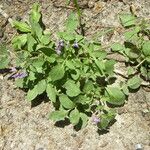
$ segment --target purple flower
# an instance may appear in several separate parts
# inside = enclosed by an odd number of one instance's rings
[[[79,46],[76,40],[73,45],[74,48],[79,48]]]
[[[11,68],[10,72],[16,72],[17,71],[16,67],[11,67],[10,70]]]
[[[57,54],[60,55],[62,51],[62,50],[64,47],[64,41],[62,40],[61,39],[58,43],[58,44],[55,51],[56,51]]]
[[[23,72],[18,72],[20,73],[17,73],[11,76],[13,78],[19,78],[19,79],[23,78],[27,76],[27,73]]]
[[[92,120],[94,124],[98,124],[100,121],[100,120],[97,116],[93,116],[92,119]]]

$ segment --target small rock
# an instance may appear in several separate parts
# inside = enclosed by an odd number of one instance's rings
[[[88,7],[91,8],[93,8],[95,3],[96,2],[94,2],[91,0],[88,2]]]

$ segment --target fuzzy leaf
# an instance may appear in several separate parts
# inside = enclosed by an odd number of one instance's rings
[[[47,84],[45,80],[44,79],[40,81],[39,81],[37,85],[36,84],[37,91],[39,95],[42,94],[46,89],[46,85],[47,87],[46,83]]]
[[[70,121],[73,125],[77,125],[79,121],[80,117],[80,113],[79,113],[78,109],[75,108],[75,109],[71,111],[69,117]]]
[[[56,93],[54,88],[53,88],[52,84],[49,83],[47,86],[46,93],[47,91],[47,95],[50,100],[55,103],[56,101]]]
[[[62,106],[67,109],[71,109],[75,107],[75,104],[69,99],[67,95],[66,95],[63,94],[59,96],[59,99]]]
[[[133,77],[132,78],[128,80],[127,84],[129,88],[134,89],[136,89],[140,87],[141,83],[141,79],[139,77],[135,76]]]
[[[150,41],[145,41],[142,47],[143,54],[146,56],[150,56]]]
[[[29,33],[27,32],[31,32],[31,27],[27,24],[25,22],[13,21],[13,26],[18,30],[22,32]]]
[[[38,94],[37,87],[35,86],[34,88],[28,91],[26,98],[29,102],[30,101],[34,100],[37,96]]]
[[[116,52],[121,51],[123,51],[124,47],[119,43],[114,43],[111,47],[112,51]]]
[[[106,94],[108,97],[107,101],[111,104],[116,105],[120,105],[124,104],[125,100],[125,96],[124,93],[119,89],[121,88],[115,87],[107,87],[106,89],[106,93],[108,94]]]
[[[59,110],[61,111],[56,111],[52,112],[49,116],[49,119],[53,119],[51,120],[56,121],[64,120],[67,115],[68,112],[63,110]]]
[[[135,25],[136,21],[136,17],[134,15],[130,14],[121,14],[120,17],[121,22],[124,27],[128,27],[134,25]]]
[[[68,96],[73,97],[79,95],[81,92],[79,86],[76,84],[75,84],[73,80],[69,80],[65,83],[64,87],[65,87],[67,91],[66,92]]]
[[[83,128],[87,126],[89,118],[88,117],[85,113],[80,113],[81,123],[81,128]]]
[[[56,81],[62,79],[63,78],[65,73],[64,68],[62,65],[56,65],[58,66],[54,66],[50,72],[50,74],[49,74],[51,77],[52,81]]]

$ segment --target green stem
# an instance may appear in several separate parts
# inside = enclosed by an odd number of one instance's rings
[[[81,35],[85,36],[84,35],[84,31],[81,19],[81,11],[78,4],[78,0],[73,0],[73,4],[74,3],[77,10],[78,18],[80,28],[81,32]]]

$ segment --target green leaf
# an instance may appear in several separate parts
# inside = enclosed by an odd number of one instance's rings
[[[29,35],[28,33],[27,38],[28,51],[32,52],[33,51],[33,47],[37,42],[30,33]]]
[[[40,81],[39,81],[37,85],[36,86],[37,91],[39,95],[43,93],[46,89],[47,85],[46,81],[44,79]]]
[[[75,32],[75,28],[76,30],[79,24],[78,19],[76,13],[71,13],[66,22],[66,27],[67,31],[73,32],[74,30]]]
[[[100,119],[101,117],[100,122],[98,125],[98,127],[104,130],[106,130],[108,127],[111,121],[113,121],[115,117],[115,114],[113,113],[107,113],[109,114],[105,114],[101,115]]]
[[[38,23],[41,17],[40,11],[40,7],[38,3],[34,3],[36,4],[33,4],[30,16],[30,22],[32,19],[32,22],[34,22]]]
[[[150,56],[150,41],[145,41],[142,47],[143,54],[146,56]]]
[[[41,43],[45,45],[49,44],[50,42],[50,35],[42,35],[40,39]]]
[[[128,31],[124,33],[125,39],[126,40],[128,41],[129,39],[129,41],[134,40],[139,40],[139,38],[137,34],[141,29],[139,28],[141,27],[135,27],[133,30],[129,31]]]
[[[65,32],[60,32],[58,33],[60,37],[61,38],[67,41],[71,41],[75,40],[75,35],[73,33]]]
[[[68,111],[60,110],[62,111],[56,111],[52,112],[49,116],[49,119],[53,119],[51,120],[56,121],[64,120],[68,113]]]
[[[32,30],[32,34],[36,36],[37,37],[39,38],[37,39],[41,39],[43,33],[43,29],[41,27],[39,23],[34,22],[31,24]]]
[[[129,66],[127,69],[127,74],[130,75],[134,74],[136,70],[132,67]]]
[[[105,71],[108,75],[112,75],[114,70],[114,66],[116,62],[115,60],[107,60],[105,63]]]
[[[7,68],[10,61],[8,57],[7,56],[3,57],[0,56],[0,69],[2,69]]]
[[[136,24],[136,17],[134,15],[130,14],[121,14],[120,17],[121,22],[124,27],[128,27]]]
[[[129,90],[127,85],[125,84],[123,84],[122,87],[122,91],[123,91],[125,95],[129,95]]]
[[[35,88],[29,90],[26,97],[27,100],[30,101],[34,100],[37,96],[38,95],[37,86],[33,87]]]
[[[135,76],[133,77],[132,78],[128,80],[127,84],[129,88],[134,89],[136,89],[140,87],[141,83],[141,79],[139,77]]]
[[[116,105],[120,105],[124,104],[125,100],[125,96],[124,93],[119,89],[121,88],[115,87],[107,87],[106,90],[106,96],[108,97],[107,101],[111,104]]]
[[[81,123],[81,128],[83,128],[87,126],[89,118],[88,117],[85,113],[80,113]]]
[[[92,81],[90,80],[88,80],[85,84],[83,88],[83,91],[87,93],[89,93],[94,90],[94,86]]]
[[[53,102],[55,103],[56,101],[56,94],[55,90],[52,85],[53,84],[48,83],[46,91],[47,93],[48,98]]]
[[[70,69],[75,70],[75,68],[74,64],[71,60],[67,60],[66,62],[66,66]]]
[[[68,96],[73,97],[79,95],[81,92],[79,86],[76,84],[75,84],[73,80],[69,80],[65,83],[64,87],[65,87],[67,91],[66,92]]]
[[[62,94],[62,95],[59,96],[59,99],[62,106],[67,109],[73,109],[75,107],[75,103],[72,103],[74,102],[70,100],[67,95]]]
[[[17,36],[13,38],[12,42],[14,49],[20,49],[26,44],[27,40],[27,34],[23,34],[18,36]]]
[[[98,61],[100,60],[95,59],[95,63],[99,70],[101,75],[104,75],[105,65],[106,64],[102,61]]]
[[[121,51],[125,50],[124,49],[124,45],[123,47],[120,43],[114,43],[111,47],[112,51],[116,52]]]
[[[74,108],[76,109],[73,109],[70,113],[69,117],[70,121],[73,125],[77,125],[79,121],[80,117],[80,111],[79,113],[78,109]]]
[[[104,51],[96,50],[98,51],[95,51],[90,54],[91,56],[99,59],[100,60],[102,60],[106,58],[107,53]]]
[[[65,73],[64,67],[61,65],[56,65],[58,66],[54,66],[51,70],[49,74],[51,77],[52,81],[56,81],[62,79],[64,77]]]
[[[15,81],[15,85],[20,88],[23,88],[24,81],[23,77],[22,79],[16,79]]]
[[[31,32],[31,27],[27,24],[25,22],[13,21],[13,26],[18,30],[22,32],[29,33],[27,32]]]

